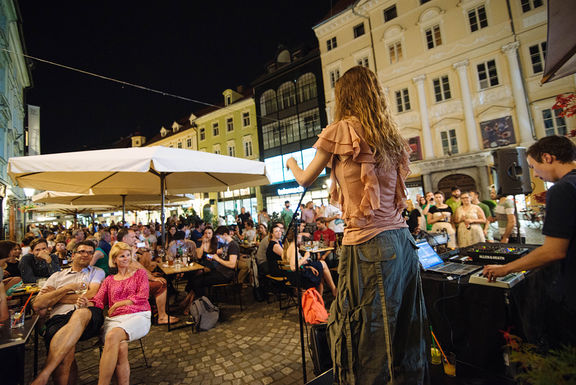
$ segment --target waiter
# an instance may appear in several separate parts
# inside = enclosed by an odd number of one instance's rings
[[[540,139],[527,150],[527,161],[535,176],[547,182],[555,183],[546,193],[546,214],[542,232],[545,236],[544,244],[523,257],[504,265],[486,265],[482,273],[491,280],[504,276],[510,273],[533,269],[551,264],[556,264],[552,279],[549,283],[551,301],[547,302],[550,308],[541,310],[545,312],[551,335],[550,342],[553,347],[562,344],[576,345],[576,335],[572,323],[576,316],[576,246],[576,146],[570,139],[560,136],[550,136]]]

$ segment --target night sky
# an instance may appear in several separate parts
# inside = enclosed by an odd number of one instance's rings
[[[292,47],[302,43],[317,44],[312,28],[330,11],[332,0],[250,1],[162,1],[155,2],[113,1],[88,2],[82,1],[43,2],[20,0],[25,44],[29,55],[170,93],[215,104],[222,102],[221,91],[241,84],[248,85],[265,71],[265,64],[273,59],[279,43]],[[26,103],[41,106],[41,153],[67,152],[104,146],[132,133],[139,132],[149,137],[155,135],[164,124],[169,129],[173,121],[203,108],[201,105],[121,85],[34,61],[32,72],[33,87],[26,92]]]

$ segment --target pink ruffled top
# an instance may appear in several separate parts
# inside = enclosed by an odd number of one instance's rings
[[[113,304],[127,299],[132,301],[133,305],[121,306],[115,310],[113,314],[108,314],[109,317],[120,315],[129,314],[152,310],[148,301],[149,293],[149,282],[147,272],[143,269],[139,269],[129,278],[122,280],[115,280],[113,275],[108,276],[103,282],[97,293],[91,301],[98,307],[103,309],[105,305],[112,306]]]
[[[354,245],[366,242],[383,231],[407,227],[406,223],[401,214],[405,195],[404,180],[407,174],[407,167],[384,169],[378,166],[371,148],[362,138],[364,129],[358,119],[351,117],[334,123],[326,127],[320,134],[314,147],[323,150],[332,154],[331,162],[331,201],[341,207],[346,226],[342,243],[346,245]]]

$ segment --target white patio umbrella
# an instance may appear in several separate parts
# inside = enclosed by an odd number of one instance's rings
[[[125,221],[125,210],[156,210],[160,208],[161,200],[161,195],[145,195],[141,194],[133,195],[106,195],[84,194],[73,193],[53,191],[44,191],[33,196],[32,201],[38,203],[54,203],[80,205],[108,205],[122,208],[122,220]],[[179,195],[166,195],[165,200],[166,204],[175,204],[188,201],[192,198]]]
[[[114,210],[114,206],[104,205],[83,205],[61,204],[53,203],[55,204],[48,204],[40,205],[28,208],[26,211],[42,212],[53,213],[61,213],[67,215],[73,215],[75,224],[77,219],[78,214],[92,214],[98,212],[108,212]]]
[[[161,198],[161,219],[164,237],[164,194],[173,194],[220,191],[250,187],[269,183],[264,162],[257,161],[183,149],[156,146],[152,147],[115,149],[64,153],[10,158],[8,164],[8,173],[15,183],[22,187],[89,194],[129,195],[136,194],[158,194]]]

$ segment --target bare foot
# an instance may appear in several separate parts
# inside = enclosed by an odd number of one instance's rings
[[[38,376],[31,384],[32,385],[44,385],[48,383],[50,377],[48,374],[44,374],[42,371]]]

